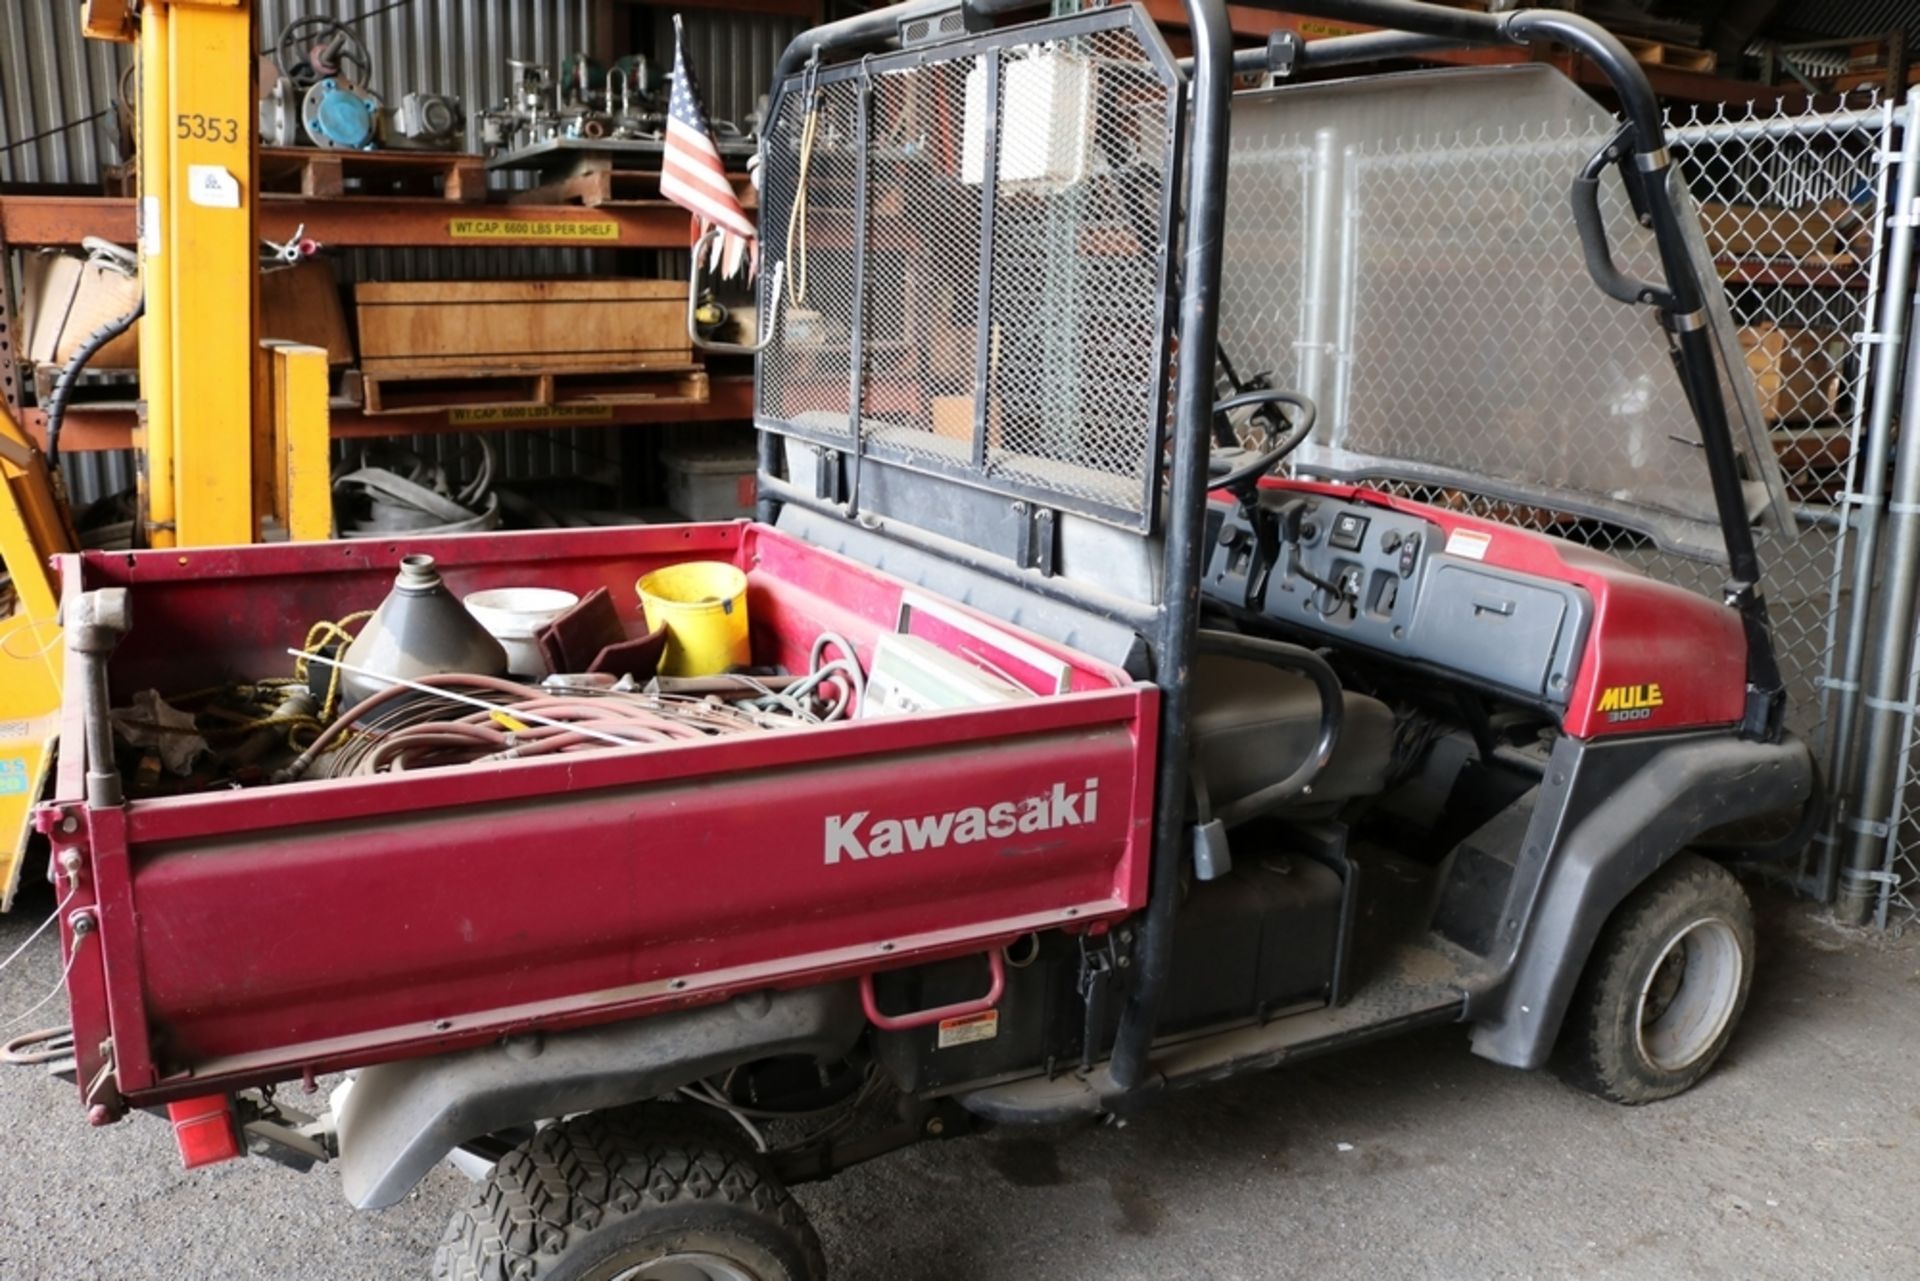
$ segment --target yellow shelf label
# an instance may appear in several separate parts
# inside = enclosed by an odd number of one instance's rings
[[[450,425],[475,425],[525,423],[610,422],[615,414],[611,405],[548,406],[523,406],[482,407],[448,410],[447,420]]]
[[[617,241],[620,237],[620,226],[612,220],[575,220],[458,217],[449,219],[449,237],[458,240],[550,240],[600,242]]]

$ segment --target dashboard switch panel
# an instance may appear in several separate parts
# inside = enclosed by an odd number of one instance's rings
[[[1339,644],[1348,644],[1526,699],[1565,706],[1591,621],[1592,605],[1585,591],[1568,583],[1522,574],[1445,553],[1445,530],[1415,513],[1308,494],[1266,491],[1253,514],[1237,507],[1215,507],[1209,512],[1211,543],[1203,590],[1209,600]]]

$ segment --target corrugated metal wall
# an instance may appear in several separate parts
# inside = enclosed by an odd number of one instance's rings
[[[414,88],[456,95],[470,112],[499,103],[507,91],[507,58],[535,59],[551,63],[592,43],[591,0],[414,0],[356,24],[374,61],[374,88],[392,102]],[[79,0],[0,0],[0,147],[112,108],[116,81],[128,58],[128,47],[83,39],[79,33]],[[684,14],[688,53],[713,116],[741,124],[766,88],[778,53],[806,24],[795,18],[701,9]],[[0,155],[0,181],[86,183],[98,180],[102,164],[116,161],[115,128],[111,115]],[[326,14],[345,18],[377,6],[374,0],[259,0],[259,29],[263,48],[292,17]],[[647,52],[664,68],[672,58],[671,7],[652,7],[650,36],[638,50],[591,50],[602,57],[628,52]]]
[[[671,9],[634,9],[638,49],[592,49],[594,0],[414,0],[356,24],[374,62],[374,86],[390,103],[414,88],[459,96],[469,113],[500,103],[507,91],[507,58],[535,59],[555,64],[568,53],[585,47],[600,57],[644,51],[663,67],[671,63]],[[78,0],[0,0],[0,182],[98,182],[103,165],[119,161],[112,115],[9,151],[9,144],[110,109],[129,49],[80,37]],[[684,271],[684,254],[616,257],[612,251],[573,249],[361,250],[341,254],[337,270],[343,281],[607,274],[619,269],[674,275]],[[742,125],[766,88],[775,59],[804,23],[796,19],[698,9],[685,15],[687,50],[713,116]],[[493,438],[506,476],[603,473],[618,451],[616,435],[594,428],[501,434]],[[347,18],[380,6],[380,0],[258,0],[260,41],[264,49],[291,18],[322,14]],[[70,488],[82,501],[114,492],[131,484],[130,459],[123,455],[81,456],[67,459]],[[403,442],[455,469],[471,464],[475,450],[445,437]]]
[[[0,182],[88,183],[99,179],[102,164],[116,162],[116,126],[110,114],[117,79],[128,58],[128,47],[83,39],[79,29],[80,5],[63,0],[0,0]],[[106,110],[108,115],[22,146],[12,145]]]
[[[774,65],[786,45],[808,25],[803,19],[701,8],[682,14],[689,61],[699,82],[711,117],[731,120],[744,130],[747,115],[769,88]],[[671,7],[655,7],[650,51],[665,65],[670,61],[673,40]]]
[[[1775,10],[1767,25],[1768,33],[1800,31],[1838,37],[1878,35],[1897,30],[1904,31],[1911,40],[1920,36],[1920,7],[1911,0],[1788,0]]]

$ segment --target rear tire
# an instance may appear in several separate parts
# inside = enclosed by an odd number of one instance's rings
[[[1616,1104],[1639,1105],[1678,1095],[1703,1078],[1723,1052],[1748,1000],[1755,948],[1752,906],[1742,886],[1726,869],[1698,855],[1682,852],[1648,879],[1622,903],[1601,933],[1566,1018],[1557,1068],[1567,1082]]]
[[[435,1281],[824,1281],[826,1270],[820,1243],[800,1209],[760,1156],[672,1104],[585,1115],[547,1128],[499,1161],[472,1205],[454,1216],[434,1259]]]

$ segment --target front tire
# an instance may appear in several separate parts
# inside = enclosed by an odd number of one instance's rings
[[[1682,852],[1625,899],[1602,932],[1570,1008],[1562,1038],[1560,1073],[1569,1083],[1610,1101],[1635,1106],[1675,1096],[1702,1079],[1722,1054],[1745,1007],[1751,983],[1755,945],[1752,906],[1742,886],[1726,869],[1698,855]]]
[[[824,1281],[826,1269],[819,1241],[799,1208],[760,1156],[693,1116],[681,1122],[678,1105],[660,1105],[578,1117],[547,1128],[499,1161],[472,1205],[454,1215],[432,1267],[435,1281]]]

